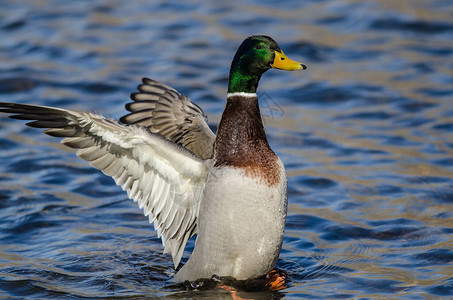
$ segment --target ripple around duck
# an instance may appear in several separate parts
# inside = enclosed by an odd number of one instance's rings
[[[0,278],[0,289],[8,291],[9,297],[26,297],[41,298],[39,297],[48,298],[57,298],[70,296],[71,294],[50,289],[38,286],[32,281],[27,279],[25,280],[5,280]]]
[[[409,51],[422,52],[420,53],[428,54],[435,57],[442,56],[449,56],[453,55],[453,47],[444,46],[436,45],[437,46],[431,45],[417,45],[415,46],[414,45],[405,48]]]
[[[410,20],[404,20],[400,18],[388,17],[386,18],[382,18],[372,21],[370,28],[378,30],[387,30],[385,31],[393,30],[410,31],[419,34],[430,34],[443,33],[453,31],[453,23],[447,22],[432,21]]]
[[[399,226],[406,225],[421,226],[422,222],[405,218],[400,218],[396,219],[382,220],[371,221],[367,222],[367,224],[373,227],[384,226],[393,226],[397,225]]]
[[[453,89],[437,87],[432,87],[428,88],[420,88],[416,90],[416,92],[426,96],[435,97],[451,97],[453,94]],[[435,105],[433,104],[432,104],[433,106]]]
[[[447,265],[453,263],[453,253],[451,249],[432,249],[425,252],[413,255],[413,257],[412,257],[414,261],[419,261],[417,265],[421,266],[442,265]]]
[[[98,267],[100,263],[109,266],[102,270],[94,266],[90,269],[83,269],[79,270],[72,264],[68,264],[71,270],[66,271],[54,266],[43,267],[42,271],[18,267],[4,270],[17,275],[28,279],[16,280],[4,280],[0,281],[0,286],[6,288],[13,295],[18,297],[31,296],[39,298],[54,298],[67,297],[71,298],[88,297],[90,298],[99,296],[99,291],[111,297],[117,296],[119,294],[127,295],[128,293],[139,294],[144,293],[143,286],[156,285],[157,282],[162,282],[164,278],[152,274],[161,274],[162,270],[147,267],[143,268],[136,266],[132,268],[123,262],[118,260],[118,257],[113,257],[100,261],[95,257],[91,257],[92,262],[97,262]],[[117,269],[112,269],[108,261],[117,263],[130,272],[127,277],[117,273]],[[61,285],[59,289],[55,290],[48,286],[55,281],[59,281]],[[80,261],[74,260],[86,265],[91,263],[87,261]],[[99,290],[93,290],[88,287],[97,286]],[[97,276],[92,276],[93,271],[97,273]]]
[[[453,166],[453,158],[447,158],[445,159],[440,159],[432,160],[431,162],[436,165],[442,166],[449,167]]]
[[[432,129],[437,130],[446,131],[450,132],[453,131],[453,121],[452,123],[448,122],[449,123],[444,123],[438,124],[433,126]]]
[[[427,289],[426,290],[430,293],[441,296],[453,296],[453,278],[448,278],[450,279],[447,279],[440,284],[434,286]]]
[[[295,277],[299,280],[319,280],[323,278],[342,277],[346,274],[349,273],[354,272],[354,270],[347,268],[334,265],[320,265],[322,266],[317,266],[312,268],[308,268],[301,274],[296,275]]]
[[[326,83],[318,82],[314,82],[302,87],[289,90],[282,93],[282,96],[288,99],[294,99],[293,95],[298,95],[297,100],[298,102],[314,104],[325,106],[333,103],[349,101],[353,100],[356,96],[353,89],[351,89],[348,87],[329,87]]]
[[[373,111],[371,112],[365,111],[361,112],[357,112],[343,116],[338,117],[335,119],[340,120],[356,119],[373,120],[385,120],[390,119],[396,116],[396,114],[384,111]]]
[[[408,102],[398,104],[398,106],[403,112],[414,113],[420,113],[437,106],[436,104],[432,103],[417,101],[406,101]]]
[[[342,241],[352,239],[373,239],[383,241],[389,241],[401,239],[405,239],[407,240],[425,238],[425,231],[419,227],[405,227],[401,226],[383,230],[371,229],[355,226],[342,226],[334,225],[325,228],[325,231],[320,237],[325,240],[334,241]]]
[[[301,42],[286,43],[280,46],[288,53],[296,53],[302,56],[306,61],[315,62],[323,62],[327,61],[332,53],[335,49],[331,47],[324,45],[309,42],[305,41],[299,41]]]
[[[12,78],[0,79],[0,94],[3,94],[19,92],[31,91],[39,85],[39,82],[36,81],[30,78],[26,78],[16,77],[17,78]]]
[[[438,187],[434,188],[426,194],[428,194],[428,199],[434,201],[438,203],[445,203],[449,204],[453,203],[453,184],[445,184],[445,185]]]
[[[319,217],[307,215],[291,215],[287,217],[287,224],[286,228],[290,229],[309,230],[307,229],[315,230],[321,232],[325,226],[329,223],[329,221],[325,219]]]
[[[1,29],[8,31],[12,31],[17,30],[27,25],[27,20],[24,18],[18,16],[14,16],[8,20],[4,21],[1,25]]]
[[[0,149],[4,151],[4,150],[8,150],[16,148],[20,145],[14,142],[9,139],[0,138]],[[2,157],[2,155],[0,155],[0,160]]]
[[[316,178],[305,176],[297,176],[292,178],[293,182],[295,180],[300,186],[304,187],[308,187],[314,189],[326,189],[331,188],[337,185],[337,183],[329,179],[325,178]]]

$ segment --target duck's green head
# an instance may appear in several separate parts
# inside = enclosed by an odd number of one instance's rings
[[[285,55],[277,43],[271,37],[260,35],[249,37],[242,42],[235,55],[231,66],[229,80],[228,93],[242,92],[251,93],[255,93],[258,85],[259,80],[262,74],[271,68],[286,70],[290,71],[306,69],[305,65],[290,59]]]

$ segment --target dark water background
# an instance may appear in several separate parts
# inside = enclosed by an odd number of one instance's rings
[[[268,71],[262,78],[259,91],[269,142],[286,165],[289,181],[289,213],[284,244],[278,266],[291,274],[290,287],[278,294],[238,294],[247,298],[389,298],[420,299],[453,296],[453,4],[451,0],[316,1],[235,1],[231,3],[187,1],[176,4],[154,1],[4,1],[0,2],[0,100],[96,111],[118,118],[125,113],[124,105],[143,75],[169,84],[189,96],[205,110],[214,129],[223,109],[230,61],[240,42],[248,35],[262,33],[273,36],[288,56],[308,64],[308,70],[301,72]],[[0,123],[0,297],[35,298],[120,298],[137,297],[198,298],[232,298],[225,290],[187,291],[170,285],[171,258],[161,253],[162,247],[147,219],[112,180],[90,167],[54,139],[1,115]]]

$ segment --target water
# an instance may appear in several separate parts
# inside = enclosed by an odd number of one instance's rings
[[[269,142],[286,165],[288,175],[289,213],[284,244],[278,266],[290,274],[290,286],[279,293],[238,293],[243,298],[389,298],[418,299],[453,295],[453,5],[450,0],[360,1],[282,1],[278,3],[248,0],[233,4],[189,1],[176,4],[148,1],[5,1],[0,12],[0,100],[48,105],[80,110],[98,111],[117,118],[125,113],[124,106],[142,76],[148,76],[173,86],[190,97],[205,110],[214,129],[223,109],[230,61],[240,42],[248,35],[262,33],[274,36],[289,57],[307,63],[308,70],[300,72],[268,71],[261,80],[259,91]],[[161,253],[163,247],[143,214],[108,177],[93,169],[54,139],[1,115],[0,121],[0,297],[35,298],[121,298],[136,297],[201,298],[232,298],[226,290],[189,291],[171,284],[172,263],[170,257]]]

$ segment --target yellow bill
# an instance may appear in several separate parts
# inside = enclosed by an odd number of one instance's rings
[[[288,58],[283,52],[284,51],[278,52],[280,51],[274,51],[275,55],[274,61],[271,65],[272,68],[280,69],[285,70],[291,71],[298,70],[303,70],[307,68],[304,64],[294,61]]]

